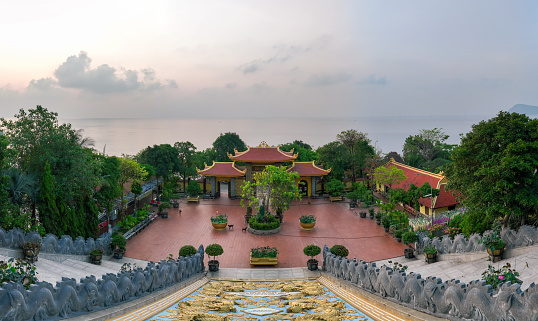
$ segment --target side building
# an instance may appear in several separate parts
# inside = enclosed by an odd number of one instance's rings
[[[431,198],[420,198],[418,201],[420,205],[420,213],[429,216],[433,213],[435,214],[456,209],[461,207],[459,202],[451,192],[446,191],[446,186],[448,179],[441,172],[437,174],[433,173],[407,165],[396,162],[392,157],[391,160],[383,166],[389,167],[393,166],[399,169],[403,170],[406,179],[396,184],[392,184],[392,189],[402,188],[406,191],[410,188],[411,184],[420,187],[427,182],[431,187],[440,191],[438,196]],[[376,184],[376,188],[381,192],[386,194],[389,190],[389,186],[387,184],[383,185]]]

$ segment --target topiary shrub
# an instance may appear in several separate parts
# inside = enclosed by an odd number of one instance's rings
[[[319,246],[315,245],[306,245],[308,246],[304,247],[303,252],[305,255],[310,256],[313,261],[314,257],[314,256],[318,255],[321,253],[321,249]]]
[[[270,214],[266,214],[268,215],[265,215],[265,221],[261,221],[261,223],[258,219],[257,216],[251,217],[249,220],[249,225],[252,229],[259,230],[271,230],[275,229],[279,227],[281,223],[280,222],[276,217]]]
[[[334,245],[330,250],[332,254],[333,254],[337,256],[346,257],[349,255],[349,251],[348,250],[345,246],[341,245]]]
[[[223,254],[223,249],[221,245],[217,244],[211,244],[206,247],[205,252],[209,257],[212,256],[213,256],[215,261],[216,257],[222,254]]]
[[[408,245],[408,244],[417,242],[418,240],[418,236],[415,232],[411,231],[408,231],[402,234],[402,241],[403,243]]]
[[[186,245],[182,247],[181,248],[179,252],[179,257],[188,257],[197,253],[197,251],[194,246],[190,245]]]

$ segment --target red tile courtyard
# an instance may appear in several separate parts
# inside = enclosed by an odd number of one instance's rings
[[[344,202],[331,203],[328,199],[306,199],[294,202],[290,209],[284,213],[284,217],[279,234],[264,236],[254,235],[241,230],[247,226],[244,219],[246,209],[241,207],[240,200],[233,200],[224,197],[216,199],[200,200],[199,204],[186,202],[181,200],[179,209],[169,209],[169,218],[159,218],[128,241],[125,256],[155,262],[168,258],[170,253],[177,257],[180,248],[185,245],[192,245],[197,248],[202,244],[206,246],[213,243],[219,243],[225,252],[217,258],[222,268],[250,268],[249,255],[251,248],[262,246],[277,247],[279,252],[277,268],[304,267],[309,257],[305,256],[302,250],[306,245],[315,244],[321,247],[342,244],[350,251],[348,258],[355,258],[369,262],[402,256],[405,245],[396,241],[371,219],[359,217],[359,209],[350,209],[348,203]],[[218,231],[213,229],[210,219],[217,211],[221,214],[228,214],[228,224],[234,224],[233,229]],[[317,219],[315,228],[310,231],[303,231],[299,224],[299,217],[304,214],[314,214]],[[322,260],[321,253],[316,259]]]

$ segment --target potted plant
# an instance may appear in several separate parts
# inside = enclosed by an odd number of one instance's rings
[[[333,179],[326,184],[326,189],[330,195],[330,200],[331,202],[338,201],[342,201],[342,195],[344,192],[345,187],[344,183],[337,179]]]
[[[386,216],[382,218],[381,223],[385,230],[385,232],[387,232],[388,234],[389,230],[391,221],[389,217],[387,216]]]
[[[216,257],[222,254],[223,254],[223,249],[221,245],[217,244],[211,244],[205,248],[205,253],[208,255],[209,259],[212,255],[213,256],[213,260],[209,260],[208,263],[209,271],[211,272],[215,272],[219,270],[219,261],[216,260]]]
[[[401,242],[402,237],[403,233],[403,230],[399,229],[395,230],[394,234],[394,238],[399,242]]]
[[[349,251],[348,250],[345,246],[341,245],[334,245],[330,250],[332,254],[333,254],[337,256],[346,257],[349,255]]]
[[[188,257],[196,254],[197,252],[196,248],[194,246],[190,245],[186,245],[182,247],[181,248],[178,256],[181,257]]]
[[[321,249],[319,246],[315,245],[306,245],[308,246],[304,247],[303,252],[304,254],[311,257],[312,258],[307,261],[307,266],[309,271],[314,271],[318,269],[318,260],[314,259],[314,255],[315,257],[321,253]]]
[[[126,251],[126,247],[127,241],[123,235],[118,233],[113,233],[112,236],[111,246],[113,250],[113,257],[116,259],[122,259],[123,257],[124,252]]]
[[[104,252],[102,248],[97,248],[90,251],[90,263],[100,265],[102,260],[103,252]]]
[[[171,204],[168,202],[161,202],[158,207],[159,212],[162,218],[168,218],[168,212],[166,211],[165,210],[171,207]]]
[[[250,256],[250,265],[277,265],[278,261],[277,262],[277,257],[278,251],[276,247],[270,247],[259,247],[251,249]]]
[[[300,224],[302,229],[305,230],[312,230],[314,227],[316,223],[316,217],[313,215],[302,215],[300,218]]]
[[[41,243],[38,241],[26,241],[28,242],[24,242],[22,246],[24,259],[32,263],[38,261],[38,256],[40,249]]]
[[[346,196],[350,201],[350,208],[355,208],[357,205],[357,201],[358,201],[360,197],[360,193],[357,191],[354,191],[347,193]]]
[[[215,215],[210,218],[212,225],[215,230],[225,230],[227,226],[228,220],[227,214],[220,214],[219,215],[218,210]]]
[[[375,220],[377,225],[381,225],[382,215],[382,214],[383,213],[379,212],[375,214]]]
[[[502,255],[504,251],[505,244],[501,238],[498,230],[494,229],[491,233],[484,235],[479,241],[480,244],[485,244],[486,246],[489,257],[489,260],[495,263],[502,260]]]
[[[187,200],[187,202],[192,202],[199,203],[199,196],[202,192],[202,190],[198,182],[196,181],[190,181],[187,187],[186,191],[188,195]]]
[[[437,249],[433,246],[430,245],[430,246],[425,247],[424,250],[425,259],[426,263],[435,263],[436,261],[437,253]]]
[[[402,242],[408,246],[408,248],[404,249],[404,254],[405,258],[413,258],[414,256],[414,249],[408,244],[414,243],[418,241],[418,235],[413,231],[408,231],[402,234]]]
[[[372,219],[374,219],[375,215],[375,211],[373,207],[370,207],[368,210],[369,214],[369,218]]]

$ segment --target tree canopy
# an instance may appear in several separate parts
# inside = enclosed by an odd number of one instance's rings
[[[407,178],[404,173],[402,169],[400,169],[393,165],[388,166],[380,166],[374,170],[374,181],[381,185],[388,185],[392,189],[392,184],[397,184],[403,181]]]
[[[419,131],[419,134],[407,137],[403,146],[403,156],[405,163],[411,166],[433,172],[439,172],[446,164],[450,163],[450,153],[454,146],[446,143],[449,136],[442,132],[442,129],[435,128],[433,129],[423,129]]]
[[[492,219],[503,218],[505,223],[516,227],[525,224],[531,219],[535,224],[538,216],[538,119],[530,119],[525,115],[514,113],[500,112],[496,117],[473,126],[471,131],[462,137],[460,145],[453,150],[452,155],[453,163],[448,166],[445,173],[449,180],[448,187],[455,191],[462,204],[467,207],[470,212],[478,212]]]
[[[214,160],[220,162],[229,161],[228,153],[234,155],[234,150],[236,149],[239,151],[246,151],[247,147],[243,140],[235,133],[230,132],[223,134],[221,133],[219,137],[213,142],[213,149],[215,153]]]

